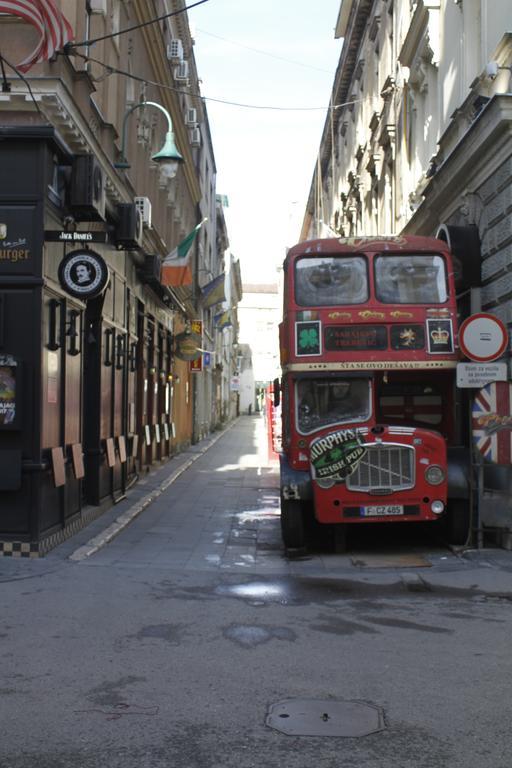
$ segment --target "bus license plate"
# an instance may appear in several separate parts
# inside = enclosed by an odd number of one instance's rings
[[[375,516],[398,515],[404,515],[404,509],[403,505],[372,505],[370,506],[361,507],[361,512],[362,516],[369,516],[367,517]]]

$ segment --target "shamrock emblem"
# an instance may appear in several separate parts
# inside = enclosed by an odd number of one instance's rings
[[[319,342],[318,333],[317,328],[313,328],[309,329],[304,329],[300,331],[299,338],[299,348],[317,347]]]

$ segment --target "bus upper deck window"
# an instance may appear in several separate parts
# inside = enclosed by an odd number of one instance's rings
[[[377,257],[375,261],[375,282],[377,299],[382,302],[407,304],[424,303],[432,304],[443,303],[447,300],[446,272],[444,259],[438,255],[408,254],[410,255],[389,255]]]
[[[313,258],[307,257],[297,259],[295,271],[295,298],[298,305],[305,306],[321,306],[362,303],[368,300],[368,285],[366,261],[364,257],[333,257],[326,256]]]

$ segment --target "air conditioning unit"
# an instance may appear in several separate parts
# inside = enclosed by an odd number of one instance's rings
[[[140,211],[143,225],[148,229],[151,229],[152,225],[151,206],[151,202],[149,198],[140,196],[134,198],[134,202],[136,206]]]
[[[107,0],[90,0],[89,5],[91,14],[100,14],[105,16],[107,12]]]
[[[105,214],[106,198],[104,173],[96,157],[91,154],[75,155],[73,160],[70,189],[70,205],[74,218],[78,221],[105,221]]]
[[[168,60],[173,61],[177,61],[182,62],[184,53],[183,50],[183,45],[181,39],[175,38],[177,39],[171,39],[170,43],[167,46],[167,56]]]
[[[180,84],[188,84],[189,70],[189,66],[187,61],[182,61],[179,66],[174,69],[174,79]]]
[[[197,110],[194,108],[187,108],[186,117],[186,123],[188,127],[195,128],[197,125]]]
[[[136,249],[142,247],[143,233],[143,225],[142,216],[140,210],[135,203],[122,203],[117,205],[118,220],[115,231],[115,239],[117,247],[128,249]]]
[[[144,264],[139,273],[142,282],[155,286],[156,284],[160,285],[161,269],[161,256],[157,254],[145,254],[144,260]]]
[[[195,147],[199,147],[201,144],[201,133],[200,129],[198,127],[194,128],[190,131],[190,142],[191,146]]]

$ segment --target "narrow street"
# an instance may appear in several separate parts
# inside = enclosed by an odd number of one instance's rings
[[[259,416],[242,416],[224,432],[202,442],[141,480],[121,503],[43,558],[31,560],[0,558],[1,624],[0,711],[1,733],[0,768],[313,768],[509,768],[512,739],[507,703],[512,671],[510,640],[512,629],[512,552],[491,549],[456,554],[431,537],[425,544],[417,532],[401,533],[398,543],[380,529],[360,531],[346,554],[336,554],[321,546],[298,558],[285,557],[280,540],[278,466],[267,462],[264,426]],[[288,721],[297,729],[287,734],[275,727]],[[302,715],[294,718],[295,703]]]

